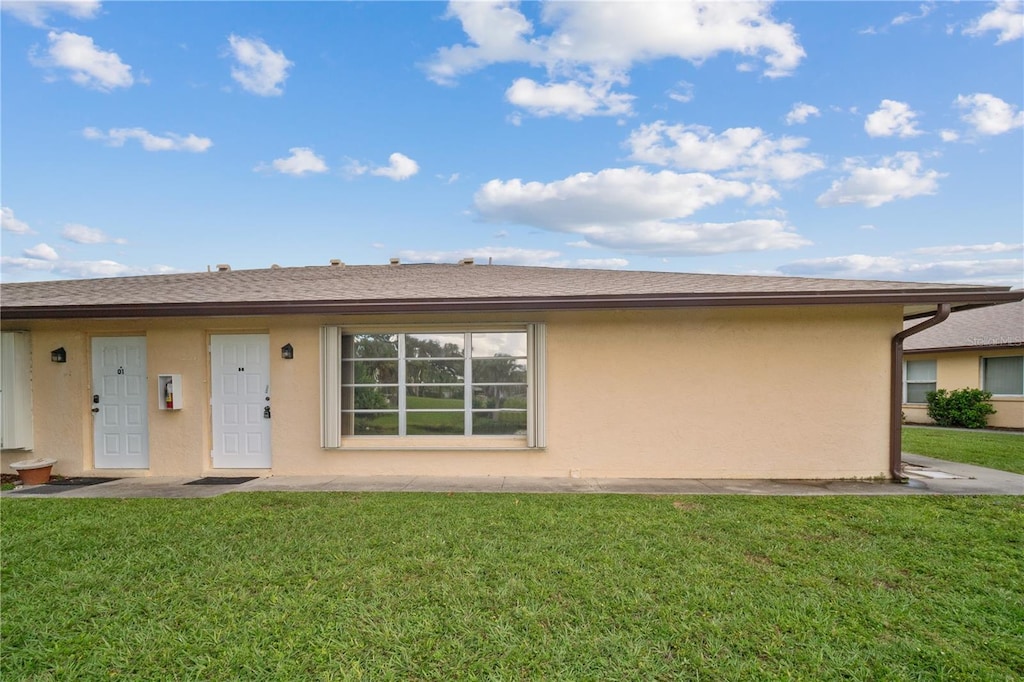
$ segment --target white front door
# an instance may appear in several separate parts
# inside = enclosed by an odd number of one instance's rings
[[[211,337],[211,399],[213,422],[213,468],[269,468],[271,464],[270,437],[271,433],[269,373],[269,337],[265,334],[240,334],[236,335],[215,335]]]
[[[92,407],[94,430],[94,468],[115,468],[146,469],[149,465],[147,399],[146,337],[100,337],[92,339],[92,382],[93,386]]]

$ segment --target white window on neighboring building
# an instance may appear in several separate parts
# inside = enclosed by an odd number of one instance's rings
[[[927,402],[926,396],[928,392],[936,390],[936,360],[907,360],[904,366],[904,403],[911,404],[923,404]]]
[[[324,386],[324,447],[338,447],[341,438],[356,436],[459,436],[468,437],[491,436],[522,437],[527,446],[543,447],[543,351],[544,329],[542,325],[525,325],[517,327],[407,330],[344,330],[334,327],[325,328],[323,342]]]
[[[4,449],[31,449],[33,445],[33,431],[30,333],[13,331],[0,333],[0,446]]]
[[[1015,356],[993,357],[982,358],[982,388],[994,395],[1002,395],[1017,396],[1024,395],[1024,355]]]

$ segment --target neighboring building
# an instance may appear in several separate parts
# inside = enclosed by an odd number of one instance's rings
[[[904,412],[908,423],[933,423],[927,414],[926,393],[938,389],[980,388],[993,393],[992,403],[997,412],[989,418],[989,426],[1024,429],[1024,302],[1013,303],[955,312],[945,322],[908,338],[904,344]]]
[[[898,467],[899,388],[898,349],[890,351],[906,317],[932,314],[942,304],[958,307],[1021,299],[1003,287],[474,265],[327,266],[134,277],[2,285],[4,467],[26,454],[57,459],[56,473],[104,475],[422,475],[749,478],[853,478],[887,476]]]

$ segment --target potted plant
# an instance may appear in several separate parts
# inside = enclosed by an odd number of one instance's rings
[[[21,480],[24,485],[37,485],[47,483],[50,478],[52,467],[57,461],[53,459],[37,458],[13,463],[10,465],[18,474]]]

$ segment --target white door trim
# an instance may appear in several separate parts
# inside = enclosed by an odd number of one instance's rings
[[[149,469],[148,414],[148,389],[146,347],[146,336],[124,336],[120,337],[93,337],[91,345],[91,381],[92,391],[90,404],[93,420],[93,459],[95,468]]]
[[[271,419],[268,415],[271,407],[270,396],[269,334],[215,334],[210,336],[210,376],[212,435],[212,466],[216,469],[237,468],[254,469],[271,468]]]

